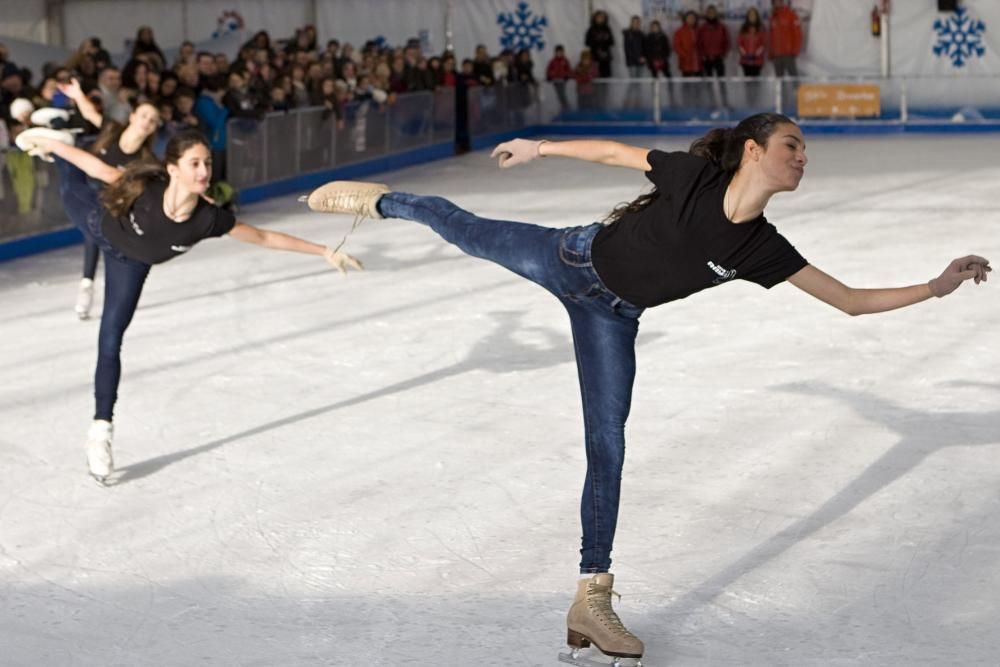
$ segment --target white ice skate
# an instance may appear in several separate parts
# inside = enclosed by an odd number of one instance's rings
[[[106,485],[107,479],[113,470],[112,444],[113,432],[113,426],[111,422],[104,420],[94,420],[89,428],[86,446],[88,466],[90,475],[102,485]]]
[[[67,110],[53,107],[44,107],[36,110],[30,115],[30,120],[33,125],[53,129],[60,129],[69,121],[70,115]]]
[[[37,157],[48,162],[53,162],[54,158],[40,146],[37,140],[55,140],[73,146],[74,142],[73,135],[67,131],[57,130],[41,127],[33,127],[19,133],[15,139],[15,143],[18,148],[32,156]]]
[[[79,285],[77,298],[75,306],[75,312],[80,320],[85,320],[89,318],[93,300],[93,295],[94,289],[93,284],[93,280],[88,278],[83,278]]]

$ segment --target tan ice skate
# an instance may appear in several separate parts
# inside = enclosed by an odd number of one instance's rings
[[[383,219],[382,215],[377,211],[376,204],[379,198],[390,191],[387,185],[376,183],[353,181],[333,181],[316,189],[304,198],[310,209],[320,212],[353,214],[361,218]]]
[[[581,665],[592,665],[599,664],[582,656],[580,650],[588,647],[592,644],[604,654],[615,658],[614,665],[622,665],[621,658],[636,659],[629,662],[637,667],[642,666],[639,661],[644,651],[643,642],[626,629],[611,606],[611,596],[618,593],[612,590],[614,575],[607,573],[598,573],[591,578],[579,580],[576,596],[567,616],[567,643],[572,649],[570,653],[560,653],[560,661]]]

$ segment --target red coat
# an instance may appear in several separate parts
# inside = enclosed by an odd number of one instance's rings
[[[774,11],[770,19],[770,54],[771,58],[783,56],[796,56],[800,53],[803,39],[801,25],[797,13],[791,8],[786,6]]]
[[[729,34],[724,24],[720,21],[713,23],[705,21],[698,27],[697,32],[698,48],[703,59],[713,59],[724,58],[728,52],[730,47]]]
[[[738,46],[740,57],[740,64],[751,66],[763,66],[765,60],[766,48],[766,34],[759,31],[755,33],[749,31],[740,33],[738,37]]]
[[[683,73],[701,73],[703,69],[699,50],[696,30],[685,23],[674,32],[673,48],[677,56],[679,70]]]
[[[546,79],[549,81],[564,81],[573,78],[573,69],[568,59],[564,57],[554,57],[548,64],[546,71]]]

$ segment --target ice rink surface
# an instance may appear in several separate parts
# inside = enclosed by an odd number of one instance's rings
[[[72,310],[81,260],[79,247],[0,264],[0,470],[0,665],[17,666],[555,665],[577,576],[579,496],[584,472],[581,413],[567,317],[549,294],[498,267],[462,255],[417,223],[367,220],[347,243],[368,269],[343,278],[316,257],[265,251],[227,239],[204,242],[187,256],[154,268],[125,343],[112,486],[102,489],[86,475],[83,444],[90,418],[98,320],[78,322]],[[770,291],[738,281],[644,313],[640,327],[636,384],[613,569],[623,621],[646,643],[645,665],[1000,665],[1000,382],[996,332],[1000,326],[1000,274],[995,281],[893,313],[851,319],[784,283]],[[854,287],[925,283],[954,258],[975,251],[1000,264],[1000,139],[994,136],[827,137],[807,135],[810,162],[800,189],[774,198],[766,214],[810,262]],[[443,195],[478,214],[556,226],[587,224],[646,187],[641,173],[554,159],[500,172],[484,151],[379,176],[397,190]],[[291,196],[246,208],[245,221],[334,245],[350,227],[350,217],[313,214]],[[628,138],[634,144],[683,150],[691,138]]]

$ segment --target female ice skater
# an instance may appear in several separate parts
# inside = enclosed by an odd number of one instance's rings
[[[131,162],[142,159],[156,160],[153,150],[153,138],[160,124],[159,110],[150,102],[139,102],[131,113],[125,126],[113,121],[106,122],[103,115],[84,92],[76,78],[67,83],[59,85],[59,90],[76,104],[81,116],[100,130],[89,151],[111,166],[123,171]],[[88,319],[93,301],[93,286],[100,254],[97,244],[85,236],[83,274],[78,290],[75,311],[79,319]],[[64,187],[60,188],[67,214],[71,219],[77,215],[86,215],[85,211],[81,212],[72,205],[73,195]],[[64,173],[71,166],[62,160],[59,166],[64,175],[63,181],[70,180]],[[81,220],[72,220],[76,226],[80,227],[86,224]]]
[[[986,259],[974,255],[952,261],[941,275],[924,284],[898,288],[853,289],[809,264],[762,214],[774,193],[796,190],[806,165],[805,142],[799,126],[780,114],[759,114],[746,119],[733,129],[716,129],[693,143],[689,152],[662,153],[607,141],[578,140],[559,142],[516,140],[500,144],[494,152],[503,168],[543,157],[559,156],[642,170],[656,189],[613,211],[607,222],[558,230],[516,222],[482,219],[443,199],[392,192],[380,184],[332,182],[311,193],[307,201],[313,210],[412,220],[426,225],[468,254],[491,260],[551,291],[562,303],[570,317],[583,405],[587,467],[581,506],[583,534],[578,589],[568,615],[568,642],[571,647],[597,646],[605,655],[641,658],[644,644],[626,629],[612,608],[611,549],[616,526],[624,451],[624,425],[629,412],[635,367],[634,344],[642,311],[739,278],[770,288],[784,280],[850,315],[882,312],[949,294],[967,280],[984,281],[991,270]]]
[[[85,151],[56,139],[52,130],[34,128],[18,136],[18,147],[33,153],[49,153],[68,163],[65,173],[68,205],[78,207],[81,213],[72,217],[83,225],[81,231],[101,248],[105,263],[105,300],[101,319],[95,385],[96,411],[87,436],[86,450],[90,474],[103,484],[113,469],[112,444],[112,418],[121,373],[120,350],[123,337],[137,307],[141,291],[151,266],[184,254],[203,239],[224,236],[267,248],[319,255],[343,273],[349,267],[360,269],[360,262],[345,253],[286,234],[264,230],[237,221],[231,212],[210,204],[203,196],[211,177],[211,154],[205,137],[193,130],[178,133],[166,146],[165,163],[136,161],[122,172]],[[99,197],[87,180],[87,175],[108,184]]]

